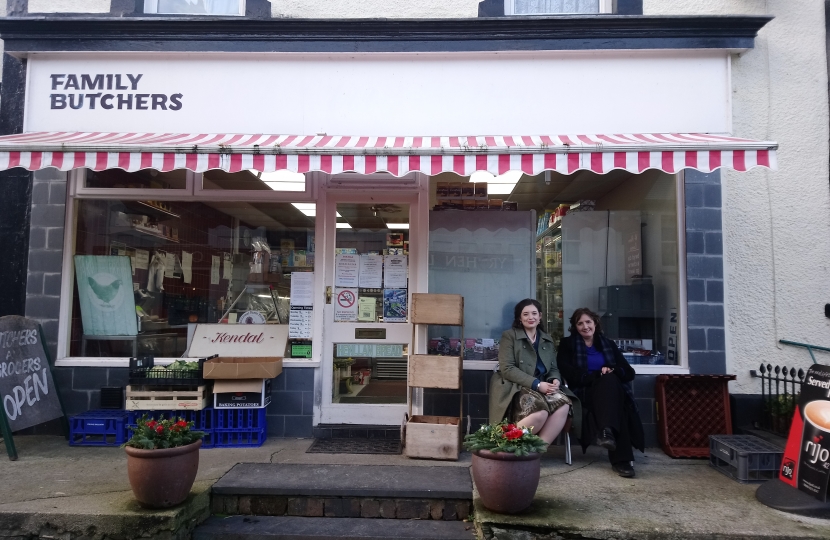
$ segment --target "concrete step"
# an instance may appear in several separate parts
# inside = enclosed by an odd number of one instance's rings
[[[474,527],[471,522],[449,521],[365,519],[357,518],[322,518],[281,516],[277,517],[261,516],[252,517],[233,516],[225,518],[213,516],[193,530],[192,540],[303,540],[307,539],[324,540],[407,539],[472,540],[476,538]]]
[[[464,520],[470,515],[472,508],[472,482],[468,467],[443,466],[337,465],[297,464],[247,464],[238,464],[213,485],[211,497],[212,514],[271,516],[414,519],[444,521]]]

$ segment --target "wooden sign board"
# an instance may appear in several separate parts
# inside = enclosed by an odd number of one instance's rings
[[[54,383],[47,353],[44,347],[40,325],[35,321],[19,316],[0,317],[0,397],[4,419],[4,437],[11,440],[11,433],[64,416],[57,389]]]
[[[288,339],[289,325],[283,324],[278,325],[270,324],[200,324],[196,327],[188,355],[192,357],[205,357],[214,355],[236,357],[283,357],[285,352]]]

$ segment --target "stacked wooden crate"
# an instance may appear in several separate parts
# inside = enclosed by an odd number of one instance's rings
[[[412,297],[411,318],[413,325],[413,336],[408,365],[409,418],[405,428],[405,453],[408,457],[457,460],[460,452],[462,429],[463,396],[462,379],[464,343],[463,332],[463,297],[459,295],[413,293]],[[415,354],[416,330],[418,325],[458,326],[461,330],[459,356],[442,356],[423,354]],[[459,416],[449,416],[412,415],[412,403],[411,396],[413,388],[436,388],[456,390],[459,392]]]

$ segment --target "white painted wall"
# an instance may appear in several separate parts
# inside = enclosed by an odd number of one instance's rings
[[[768,362],[798,367],[811,365],[807,351],[777,344],[780,338],[830,347],[830,319],[824,318],[823,307],[830,299],[830,190],[828,186],[828,89],[823,1],[815,0],[695,0],[644,0],[645,14],[773,14],[776,18],[762,29],[753,49],[732,58],[733,134],[780,142],[778,172],[756,169],[748,173],[725,172],[723,179],[727,301],[727,359],[729,371],[739,376],[732,390],[742,393],[758,393],[758,382],[748,376],[748,371]],[[821,363],[830,363],[830,354],[818,357]]]
[[[352,0],[271,0],[273,17],[318,18],[458,18],[477,17],[479,0],[362,0],[358,1]]]

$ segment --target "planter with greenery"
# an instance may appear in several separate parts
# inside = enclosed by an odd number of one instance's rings
[[[517,513],[529,507],[533,500],[538,485],[540,474],[540,458],[548,446],[540,437],[532,434],[528,428],[522,428],[504,421],[500,423],[484,425],[477,431],[465,437],[464,447],[473,453],[472,466],[473,479],[483,505],[490,510],[501,513]]]
[[[150,508],[165,508],[179,504],[187,498],[195,480],[199,463],[199,452],[205,432],[192,430],[193,422],[187,422],[180,418],[160,419],[149,419],[146,415],[139,419],[131,437],[124,445],[127,456],[128,477],[135,497],[142,506]]]

